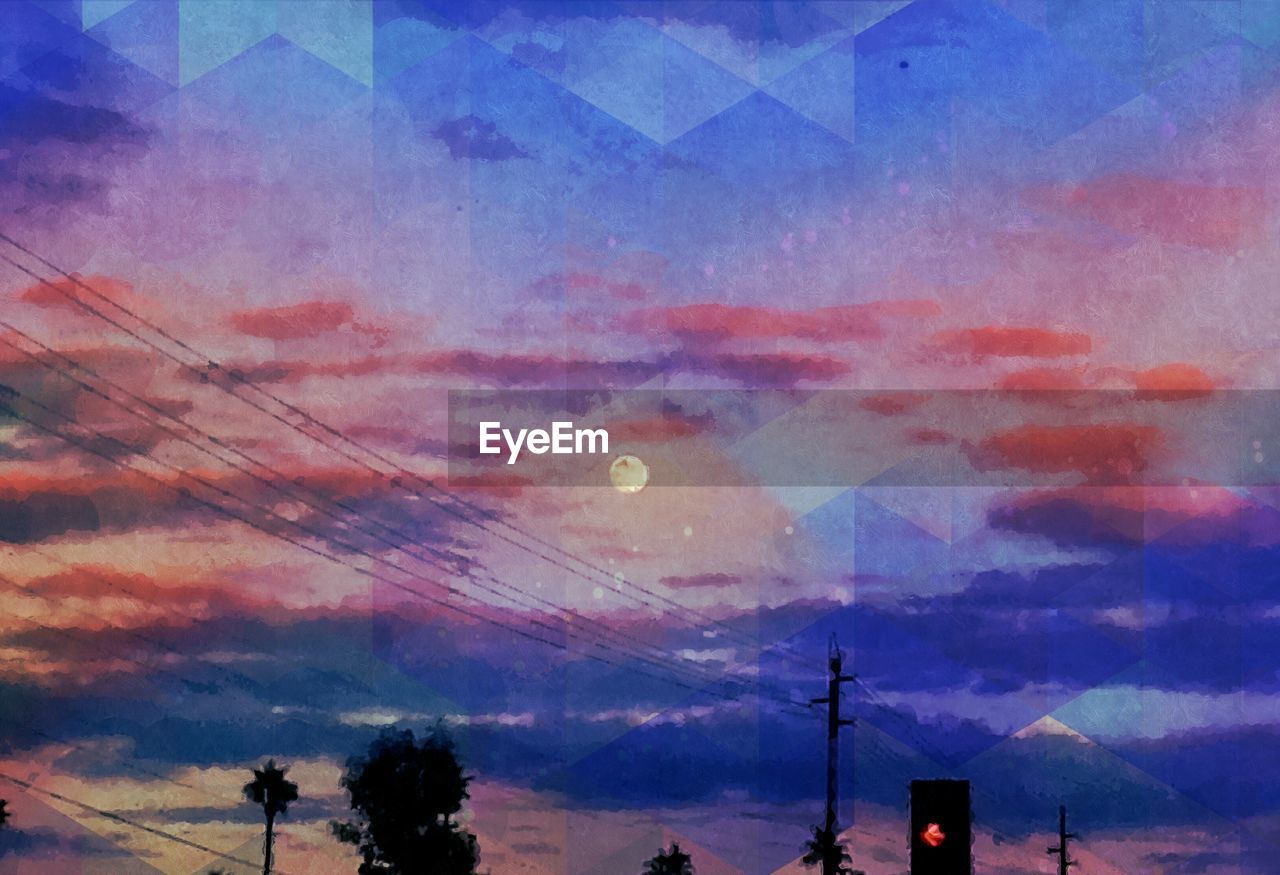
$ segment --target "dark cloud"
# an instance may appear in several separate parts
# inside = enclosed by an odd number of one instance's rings
[[[573,803],[631,806],[710,802],[733,790],[757,801],[813,800],[822,787],[822,757],[815,756],[810,719],[674,687],[629,670],[563,656],[504,630],[421,613],[401,605],[389,605],[374,615],[334,611],[303,621],[266,622],[261,616],[229,614],[179,630],[149,629],[181,654],[220,648],[270,657],[234,664],[254,682],[240,684],[213,666],[154,655],[198,687],[158,672],[129,686],[116,677],[60,695],[13,691],[14,720],[69,738],[125,738],[130,759],[101,754],[93,759],[94,774],[124,773],[130,760],[160,768],[249,762],[267,752],[288,757],[347,756],[369,742],[382,715],[419,727],[445,714],[475,714],[478,722],[455,728],[468,766],[484,777],[562,792]],[[1194,822],[1201,812],[1161,784],[1192,788],[1193,775],[1206,802],[1247,813],[1280,810],[1280,795],[1264,785],[1277,748],[1272,729],[1239,727],[1188,738],[1113,743],[1104,749],[1062,735],[1012,739],[978,721],[924,715],[905,704],[889,707],[858,693],[850,703],[862,729],[857,735],[858,797],[897,806],[907,781],[923,772],[970,777],[982,788],[984,816],[1009,829],[1035,830],[1046,804],[1061,799],[1112,826]],[[921,611],[859,621],[851,610],[814,605],[761,613],[762,626],[794,625],[801,612],[851,633],[850,664],[881,690],[901,689],[926,674],[918,688],[936,694],[954,686],[972,692],[973,677],[1018,681],[1035,673],[1036,655],[1006,661],[1001,676],[997,633],[1011,656],[1028,647],[1043,655],[1067,648],[1097,649],[1094,638],[1057,636],[1033,645],[1036,621],[1024,631],[999,626],[970,630],[980,642],[955,661],[958,635],[939,634],[938,616],[911,623]],[[654,642],[666,648],[706,644],[697,628],[677,632],[659,621],[630,627],[631,634],[667,633]],[[819,683],[821,674],[795,682],[777,655],[760,659],[763,674],[786,685],[797,700]],[[992,709],[1007,714],[1016,712],[1016,681],[992,696]],[[1077,677],[1094,678],[1087,659],[1058,654]],[[139,702],[180,702],[181,712],[159,718]],[[531,721],[502,725],[480,719],[498,713],[531,714]],[[1024,704],[1028,724],[1054,706],[1036,698]],[[985,581],[974,604],[984,603],[1010,581]],[[1231,790],[1209,788],[1210,776],[1232,770]],[[119,631],[102,631],[96,640],[113,647],[127,646]],[[1255,775],[1228,762],[1237,756],[1259,765]],[[825,643],[826,625],[814,621],[808,635]],[[658,715],[639,727],[628,721],[626,713]],[[25,738],[19,725],[4,732],[14,743]],[[956,625],[973,627],[975,615],[963,614]],[[370,723],[350,718],[368,712]]]
[[[52,830],[42,829],[26,830],[7,828],[0,831],[0,859],[8,856],[37,858],[55,855],[67,855],[84,859],[107,857],[134,858],[134,853],[96,836],[83,834],[70,836]]]
[[[1086,488],[1033,491],[995,508],[988,514],[988,523],[993,529],[1045,537],[1062,547],[1117,551],[1148,543],[1162,549],[1220,545],[1237,551],[1244,545],[1266,545],[1280,532],[1280,508],[1206,486],[1201,497],[1196,499],[1194,489],[1160,490],[1149,495],[1138,488]],[[1228,503],[1218,506],[1225,497]]]
[[[498,131],[494,123],[472,115],[441,123],[433,132],[433,136],[446,144],[453,158],[486,161],[501,161],[532,157],[512,140]]]
[[[739,586],[742,582],[742,578],[737,575],[715,572],[697,575],[679,576],[666,576],[661,579],[661,583],[666,586],[679,589],[686,588],[710,588],[733,587]]]
[[[144,129],[124,114],[108,107],[80,105],[49,96],[35,90],[23,90],[0,84],[0,166],[0,189],[11,213],[28,217],[54,218],[69,206],[97,202],[108,188],[111,166],[124,156],[144,148],[148,138]]]
[[[36,542],[75,531],[88,532],[96,531],[102,526],[98,508],[92,497],[84,495],[71,495],[47,492],[32,494],[16,500],[0,497],[0,541],[21,544]]]
[[[402,0],[381,14],[390,17],[398,14],[435,20],[443,19],[465,28],[479,28],[505,15],[517,14],[537,22],[555,23],[579,18],[608,22],[629,15],[668,24],[678,22],[728,32],[733,38],[746,43],[777,43],[792,47],[803,46],[842,27],[835,19],[805,4],[776,4],[730,3],[723,4],[679,3],[656,4],[642,0],[619,2],[605,0],[489,0],[460,4],[445,0],[428,0],[410,5]]]
[[[848,364],[828,356],[787,353],[752,353],[702,352],[684,348],[653,359],[594,360],[585,358],[567,359],[563,356],[454,350],[416,354],[367,355],[359,358],[330,361],[284,360],[237,364],[228,369],[241,380],[263,384],[293,383],[310,378],[346,378],[401,373],[459,377],[474,385],[492,384],[502,387],[566,386],[578,388],[628,388],[665,373],[681,372],[724,380],[755,388],[792,388],[803,382],[826,383],[851,373]]]

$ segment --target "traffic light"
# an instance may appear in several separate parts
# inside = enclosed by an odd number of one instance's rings
[[[916,780],[911,783],[911,803],[910,808],[911,838],[910,875],[972,875],[970,786],[968,781],[954,780]]]

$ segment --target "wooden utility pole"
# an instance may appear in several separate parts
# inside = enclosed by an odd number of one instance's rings
[[[1068,846],[1070,840],[1076,838],[1076,834],[1068,833],[1066,825],[1067,821],[1066,806],[1059,806],[1059,844],[1055,847],[1050,847],[1047,852],[1050,855],[1058,855],[1058,875],[1068,875],[1069,868],[1075,864],[1070,858]]]
[[[855,725],[853,720],[840,719],[841,685],[855,680],[854,676],[843,674],[843,652],[838,648],[834,634],[829,642],[829,675],[827,696],[810,700],[812,704],[826,704],[828,708],[827,733],[827,765],[825,830],[834,840],[838,833],[838,783],[839,729]],[[824,860],[823,875],[838,875],[839,863]]]

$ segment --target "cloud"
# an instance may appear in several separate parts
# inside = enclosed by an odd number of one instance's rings
[[[1063,547],[1126,547],[1155,542],[1180,545],[1245,544],[1255,547],[1272,545],[1280,541],[1280,511],[1265,503],[1251,501],[1228,489],[1202,485],[1191,487],[1088,487],[1034,491],[1015,498],[990,510],[987,523],[994,529],[1046,537]]]
[[[83,312],[73,301],[80,300],[91,306],[96,303],[93,296],[84,290],[81,285],[87,286],[116,301],[128,306],[134,301],[133,288],[130,283],[109,276],[99,275],[84,276],[72,272],[71,279],[60,277],[32,284],[18,294],[18,300],[46,309],[65,308],[78,313]]]
[[[650,417],[613,421],[609,423],[609,433],[614,441],[654,442],[658,443],[699,434],[704,432],[714,426],[714,417],[710,414],[693,416],[666,409],[659,415]]]
[[[1095,489],[1049,491],[1018,498],[991,510],[988,516],[988,524],[994,529],[1026,534],[1042,535],[1063,546],[1076,547],[1083,546],[1098,547],[1131,546],[1142,543],[1146,534],[1142,490],[1116,488],[1115,493],[1133,493],[1109,498],[1107,490]]]
[[[344,378],[396,374],[416,374],[465,378],[471,384],[492,384],[502,387],[568,386],[582,388],[629,388],[664,373],[681,372],[720,378],[751,387],[790,388],[801,382],[828,382],[850,373],[849,365],[830,357],[795,353],[728,353],[681,350],[651,359],[594,360],[587,358],[568,358],[553,354],[490,353],[472,350],[456,349],[424,353],[387,355],[373,354],[358,358],[328,361],[278,360],[237,364],[228,369],[243,380],[260,383],[296,383],[308,378]]]
[[[1261,189],[1238,186],[1218,186],[1168,180],[1133,174],[1115,174],[1095,178],[1079,184],[1033,189],[1028,193],[1032,203],[1063,215],[1088,218],[1126,234],[1155,237],[1169,243],[1219,251],[1233,250],[1261,229],[1265,214],[1265,202]]]
[[[1195,398],[1209,394],[1214,388],[1214,380],[1197,366],[1185,363],[1172,363],[1137,372],[1134,376],[1134,382],[1140,398],[1175,400]]]
[[[804,311],[758,306],[730,305],[713,302],[647,309],[628,314],[619,320],[619,328],[628,331],[641,331],[651,335],[668,333],[687,338],[709,341],[798,338],[824,342],[864,341],[882,337],[882,321],[889,319],[924,319],[940,314],[940,306],[932,300],[894,300],[820,308]]]
[[[456,160],[472,159],[482,161],[502,161],[532,157],[511,139],[498,131],[495,123],[472,115],[441,123],[433,132],[433,136],[446,144],[452,157]]]
[[[606,294],[612,299],[628,301],[640,301],[650,296],[651,290],[643,284],[632,280],[611,279],[597,274],[581,271],[550,274],[540,279],[529,287],[530,292],[540,298],[553,299],[565,294],[579,296],[583,293],[596,292]]]
[[[1148,468],[1152,453],[1164,444],[1161,432],[1154,426],[1118,423],[1075,426],[1050,426],[1026,425],[1003,431],[983,440],[977,449],[969,451],[971,460],[980,470],[989,470],[993,467],[1008,467],[1041,473],[1079,472],[1092,482],[1129,482]]]
[[[10,827],[0,831],[0,858],[11,856],[15,858],[48,858],[65,854],[83,860],[91,860],[97,858],[127,858],[137,863],[137,856],[125,848],[114,845],[106,839],[91,834],[69,835],[45,828],[23,830]],[[26,796],[30,800],[36,797]]]
[[[0,84],[0,187],[8,213],[47,220],[58,218],[68,208],[99,202],[108,188],[111,166],[145,147],[149,137],[142,127],[125,115],[107,107],[66,102],[35,91]]]
[[[1031,327],[986,326],[940,332],[932,337],[931,345],[937,352],[978,362],[990,357],[1031,358],[1053,358],[1085,355],[1092,350],[1092,341],[1086,334]]]
[[[34,492],[19,498],[7,498],[0,492],[0,542],[21,544],[33,543],[72,532],[95,532],[102,526],[98,505],[90,495],[53,492]]]
[[[894,416],[909,412],[922,404],[928,399],[924,393],[886,393],[886,394],[866,396],[859,401],[859,408],[885,416]]]
[[[687,350],[670,355],[665,361],[671,369],[723,378],[753,388],[792,388],[803,382],[826,383],[847,375],[851,372],[850,366],[843,362],[826,356],[791,353],[756,354],[702,353]]]
[[[375,334],[382,338],[387,333],[356,322],[353,306],[347,303],[336,301],[312,301],[293,305],[260,308],[236,311],[230,315],[229,320],[234,327],[244,335],[278,341],[306,339],[312,338],[347,327],[358,332]]]
[[[742,578],[737,575],[715,572],[685,576],[672,575],[661,578],[661,583],[665,586],[676,589],[699,588],[717,588],[736,587],[742,584]]]
[[[1082,369],[1031,368],[1006,374],[997,383],[997,388],[1012,391],[1038,391],[1083,390],[1085,386]]]
[[[53,574],[35,578],[24,584],[28,590],[47,599],[76,599],[79,603],[101,601],[103,605],[93,609],[98,616],[110,615],[113,623],[119,625],[123,622],[145,622],[258,613],[269,614],[269,600],[249,593],[233,581],[193,580],[186,578],[163,579],[139,573],[126,573],[107,568],[88,566],[72,566]]]

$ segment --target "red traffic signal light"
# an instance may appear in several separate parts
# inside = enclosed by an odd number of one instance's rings
[[[910,839],[911,843],[910,875],[970,875],[972,868],[972,827],[969,782],[961,780],[918,780],[911,783]]]

